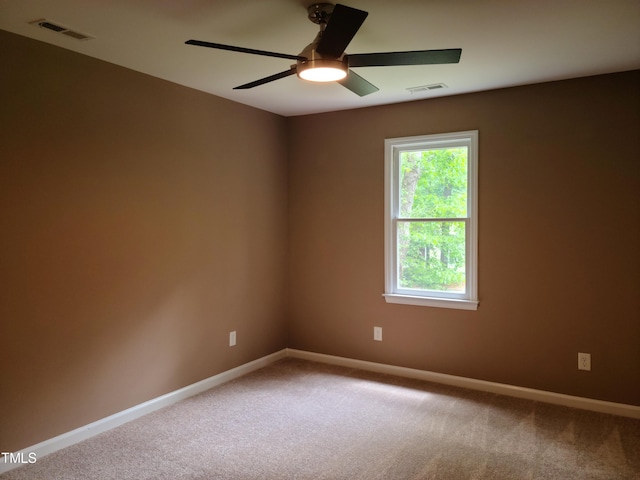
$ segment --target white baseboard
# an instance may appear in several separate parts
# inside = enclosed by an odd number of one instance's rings
[[[40,458],[104,432],[164,407],[168,406],[266,366],[278,360],[286,357],[286,349],[282,350],[226,371],[180,389],[150,400],[92,423],[47,440],[17,452],[19,458],[30,458],[29,454],[35,453],[36,458]],[[6,457],[0,456],[0,474],[21,466],[21,463],[12,463],[6,462]]]
[[[586,398],[539,390],[480,380],[402,367],[310,352],[292,349],[286,349],[287,357],[297,358],[387,374],[417,379],[475,390],[495,393],[520,398],[586,410],[640,419],[640,406],[617,403]]]
[[[22,458],[28,458],[33,453],[39,458],[82,441],[164,407],[173,404],[261,368],[285,357],[296,358],[422,380],[549,403],[598,412],[640,419],[640,407],[631,405],[597,400],[485,381],[391,365],[389,365],[287,348],[266,356],[148,401],[87,425],[24,449],[16,453]],[[21,466],[21,463],[5,463],[0,456],[0,474]]]

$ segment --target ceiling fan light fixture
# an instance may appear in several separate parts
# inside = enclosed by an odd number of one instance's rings
[[[297,73],[299,77],[307,81],[320,82],[328,82],[337,81],[343,79],[347,76],[347,68],[343,61],[330,59],[315,59],[299,63]]]
[[[256,55],[294,60],[297,62],[287,70],[235,87],[234,90],[243,90],[252,88],[294,75],[305,81],[318,82],[338,82],[345,88],[362,97],[378,91],[377,87],[349,68],[356,67],[382,67],[412,65],[424,65],[458,63],[462,52],[461,48],[451,49],[364,53],[351,55],[346,53],[346,49],[368,15],[365,11],[339,4],[319,3],[308,6],[308,19],[319,26],[320,30],[313,41],[305,47],[299,55],[293,55],[196,40],[187,40],[186,44]]]

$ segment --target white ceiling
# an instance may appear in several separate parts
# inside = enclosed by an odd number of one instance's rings
[[[640,69],[640,0],[341,0],[345,5],[368,11],[369,16],[347,49],[347,53],[359,53],[450,48],[463,48],[460,64],[359,68],[353,70],[380,88],[379,92],[361,98],[338,84],[312,84],[292,76],[249,90],[232,90],[235,86],[286,70],[294,63],[290,60],[223,51],[183,44],[188,38],[296,55],[316,36],[318,27],[307,19],[306,7],[314,0],[0,0],[0,28],[238,102],[286,116],[314,113],[409,101],[439,96],[636,69]],[[94,37],[90,40],[80,41],[28,23],[41,18]],[[406,88],[444,82],[448,89],[410,94]]]

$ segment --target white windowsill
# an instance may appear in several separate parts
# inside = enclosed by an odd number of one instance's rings
[[[383,294],[386,302],[389,303],[434,307],[471,310],[477,310],[479,303],[479,301],[457,299],[451,299],[428,297],[394,294]]]

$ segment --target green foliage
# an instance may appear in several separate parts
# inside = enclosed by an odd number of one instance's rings
[[[464,291],[465,275],[465,223],[450,219],[465,218],[467,208],[467,148],[445,148],[408,152],[403,152],[400,157],[400,217],[408,219],[420,219],[424,221],[398,221],[399,281],[401,287],[443,291]],[[449,219],[440,222],[436,219]]]

